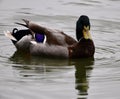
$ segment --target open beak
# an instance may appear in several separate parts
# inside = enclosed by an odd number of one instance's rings
[[[83,37],[86,39],[92,39],[90,32],[89,26],[84,26],[83,31]]]

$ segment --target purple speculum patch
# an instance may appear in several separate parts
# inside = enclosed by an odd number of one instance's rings
[[[35,36],[36,41],[39,43],[43,43],[44,41],[45,35],[41,33],[41,34],[36,33]]]

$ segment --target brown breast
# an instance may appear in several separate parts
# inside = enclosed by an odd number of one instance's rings
[[[73,46],[68,47],[69,53],[69,57],[72,58],[79,58],[92,57],[94,56],[95,48],[93,41],[89,39],[87,40],[83,38],[84,39],[81,39],[78,43],[71,45]]]

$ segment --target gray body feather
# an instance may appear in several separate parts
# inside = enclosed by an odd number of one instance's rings
[[[31,43],[30,48],[30,52],[32,55],[45,56],[53,58],[54,57],[64,58],[68,58],[69,57],[68,53],[69,55],[68,51],[68,48],[63,46],[53,45],[39,43],[35,44]]]
[[[27,35],[25,36],[15,44],[16,48],[19,50],[23,50],[26,51],[24,50],[29,51],[30,43],[31,39],[32,41],[32,36],[31,35]]]

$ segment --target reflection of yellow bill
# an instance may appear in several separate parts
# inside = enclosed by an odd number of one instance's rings
[[[83,33],[83,37],[86,39],[92,39],[91,35],[89,31],[89,26],[85,27],[87,26],[84,26]]]
[[[7,32],[4,31],[5,36],[12,40],[17,41],[17,39],[16,38],[12,36],[11,32],[7,31]]]

